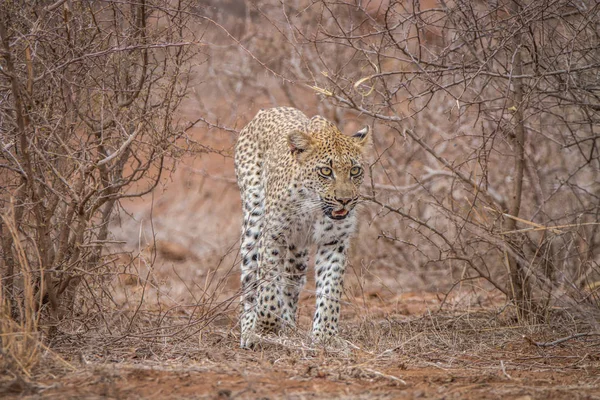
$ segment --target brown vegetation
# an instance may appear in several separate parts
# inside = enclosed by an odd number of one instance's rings
[[[0,237],[0,362],[2,393],[66,396],[242,398],[274,397],[375,398],[419,397],[479,398],[598,397],[600,295],[600,91],[600,7],[595,1],[522,1],[194,1],[85,2],[61,1],[5,2],[0,8]],[[302,298],[298,330],[285,337],[270,337],[261,352],[238,351],[238,286],[237,245],[241,216],[231,157],[237,131],[262,107],[294,105],[310,115],[322,114],[349,132],[368,122],[375,130],[372,165],[360,209],[362,224],[348,267],[342,330],[346,345],[330,348],[314,347],[307,334],[315,295],[310,282]]]

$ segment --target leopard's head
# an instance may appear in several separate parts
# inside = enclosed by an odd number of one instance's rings
[[[351,212],[359,200],[359,189],[364,179],[365,167],[364,155],[370,141],[370,130],[368,126],[349,136],[342,134],[335,125],[321,117],[313,117],[308,126],[308,132],[296,130],[288,134],[288,144],[293,157],[297,162],[303,186],[314,193],[319,205],[327,217],[336,220],[345,219]]]

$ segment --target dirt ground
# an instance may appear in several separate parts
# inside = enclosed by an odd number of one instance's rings
[[[319,366],[303,365],[301,369],[276,368],[272,365],[263,373],[255,373],[250,370],[217,365],[211,367],[200,364],[174,367],[124,365],[96,367],[91,371],[76,374],[60,384],[51,384],[41,393],[23,397],[32,399],[39,398],[72,399],[81,398],[141,398],[156,399],[179,398],[210,399],[275,399],[279,398],[302,399],[392,399],[403,398],[492,399],[591,399],[600,397],[597,374],[583,370],[552,370],[516,371],[505,377],[501,372],[491,370],[484,372],[462,368],[448,369],[443,368],[387,369],[380,371],[352,366],[339,368],[342,372],[330,370],[320,371]],[[249,362],[248,368],[256,364]]]
[[[76,335],[58,338],[52,346],[52,354],[46,356],[47,366],[41,365],[35,383],[22,382],[5,376],[1,381],[0,397],[34,399],[77,399],[81,398],[148,399],[405,399],[422,398],[445,399],[600,399],[600,339],[594,336],[573,338],[549,347],[548,342],[573,334],[564,329],[564,317],[557,311],[556,326],[516,324],[506,308],[486,307],[475,309],[437,311],[440,301],[438,294],[423,292],[403,295],[385,302],[376,295],[366,295],[367,302],[350,304],[345,315],[342,333],[345,342],[327,346],[314,346],[306,334],[313,297],[305,294],[302,304],[299,332],[290,332],[287,336],[266,338],[262,348],[256,351],[239,350],[234,311],[221,315],[198,334],[188,331],[151,339],[131,337],[121,339]]]

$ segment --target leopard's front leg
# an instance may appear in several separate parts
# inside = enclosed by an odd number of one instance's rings
[[[282,326],[282,315],[284,310],[283,295],[285,284],[284,259],[287,253],[287,245],[283,236],[279,233],[275,233],[271,232],[264,235],[260,248],[258,275],[258,287],[256,311],[256,329],[258,333],[265,332],[272,332],[277,333]]]
[[[309,253],[308,249],[302,246],[297,248],[295,244],[289,244],[287,256],[284,263],[285,278],[285,284],[283,294],[284,307],[282,316],[284,324],[292,327],[296,325],[296,314],[298,306],[299,295],[306,282],[306,274],[309,258]]]
[[[337,335],[340,312],[340,300],[343,288],[343,279],[345,270],[346,254],[349,243],[349,234],[340,234],[338,238],[334,238],[318,247],[315,263],[316,273],[316,310],[313,321],[313,336],[318,339],[325,339]]]

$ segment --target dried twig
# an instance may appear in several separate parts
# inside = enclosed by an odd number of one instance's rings
[[[398,377],[386,374],[383,373],[370,368],[364,368],[363,366],[362,370],[378,377],[394,381],[403,385],[407,385],[406,381]]]
[[[600,336],[600,332],[589,332],[585,333],[579,333],[575,334],[562,338],[549,342],[537,342],[526,336],[523,336],[529,343],[538,347],[552,347],[557,345],[577,338],[595,336]]]

